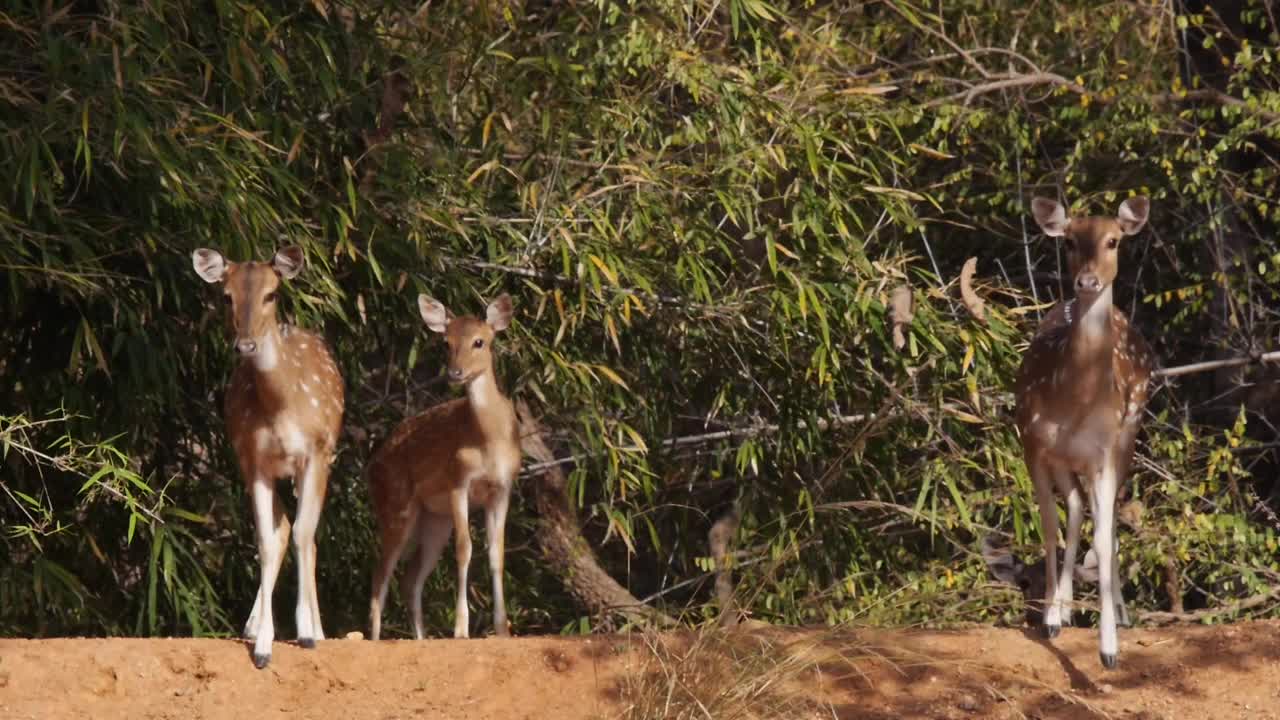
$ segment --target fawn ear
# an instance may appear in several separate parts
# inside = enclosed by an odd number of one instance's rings
[[[1045,234],[1052,237],[1060,237],[1064,235],[1069,223],[1069,219],[1063,206],[1057,201],[1041,197],[1035,197],[1032,201],[1032,213],[1038,225]]]
[[[444,333],[450,318],[449,313],[443,304],[425,294],[420,294],[418,298],[419,311],[424,322],[428,328],[437,333]]]
[[[215,250],[205,248],[201,248],[194,251],[192,255],[192,262],[196,273],[208,283],[218,283],[224,278],[226,271],[226,262],[222,254]]]
[[[1131,236],[1137,234],[1145,225],[1148,219],[1150,204],[1149,199],[1144,196],[1136,196],[1125,200],[1119,207],[1117,219],[1124,233]]]
[[[301,248],[295,245],[290,245],[278,250],[272,261],[272,266],[276,273],[285,279],[291,279],[297,276],[304,266],[304,254]]]
[[[994,541],[991,536],[987,534],[982,541],[982,555],[992,577],[999,581],[1016,587],[1020,586],[1019,582],[1023,573],[1024,565],[1006,548],[999,547]]]
[[[511,317],[513,313],[513,307],[511,299],[507,293],[503,293],[486,307],[486,319],[489,325],[496,331],[500,331],[505,329],[509,326]]]
[[[1090,548],[1086,553],[1083,562],[1073,568],[1074,577],[1085,582],[1096,583],[1099,577],[1097,555],[1094,549]]]

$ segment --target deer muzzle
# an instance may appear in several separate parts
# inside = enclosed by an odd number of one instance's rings
[[[1099,277],[1094,272],[1082,272],[1076,276],[1075,283],[1075,289],[1077,294],[1094,294],[1098,293],[1103,289],[1103,285]]]

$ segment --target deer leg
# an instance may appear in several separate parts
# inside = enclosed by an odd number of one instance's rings
[[[305,648],[314,648],[317,641],[323,638],[315,580],[316,558],[315,536],[327,488],[329,467],[317,458],[308,458],[305,469],[300,475],[301,483],[298,495],[299,501],[293,530],[293,534],[298,570],[298,594],[295,615],[299,645]]]
[[[1057,563],[1057,545],[1058,523],[1057,510],[1052,477],[1049,469],[1037,461],[1028,466],[1035,487],[1041,522],[1041,528],[1045,554],[1044,634],[1049,638],[1057,637],[1061,630],[1061,607],[1057,599],[1058,572]]]
[[[1117,617],[1117,624],[1122,627],[1130,627],[1131,623],[1123,595],[1123,585],[1118,557],[1119,538],[1117,533],[1114,538],[1113,545],[1112,567],[1113,575],[1113,587]]]
[[[376,641],[380,639],[381,619],[391,577],[412,531],[416,526],[418,518],[418,507],[414,503],[402,517],[398,514],[388,517],[380,517],[378,521],[382,522],[381,543],[382,555],[374,573],[370,603],[370,639]]]
[[[1056,601],[1062,608],[1062,625],[1072,625],[1073,587],[1074,571],[1079,550],[1081,530],[1084,517],[1084,504],[1080,490],[1073,480],[1070,473],[1057,470],[1056,479],[1066,498],[1067,520],[1064,560],[1059,570]]]
[[[1091,497],[1094,525],[1094,546],[1098,564],[1098,588],[1100,619],[1100,661],[1106,669],[1114,669],[1118,662],[1118,640],[1116,626],[1116,585],[1114,533],[1114,510],[1116,490],[1116,478],[1114,468],[1110,462],[1103,462],[1101,471],[1097,473]]]
[[[486,509],[486,538],[493,588],[493,618],[495,635],[506,638],[510,633],[506,614],[503,583],[504,575],[505,525],[509,501],[509,490],[498,492]]]
[[[262,669],[269,665],[274,637],[274,625],[272,609],[272,593],[288,543],[289,523],[284,514],[273,482],[260,475],[254,479],[252,490],[258,540],[261,581],[259,593],[258,620],[254,641],[253,660],[255,667]]]
[[[467,599],[467,577],[472,548],[468,521],[469,505],[469,490],[467,482],[462,486],[451,491],[450,499],[455,535],[455,548],[457,568],[457,587],[454,638],[469,638],[469,611]]]
[[[415,639],[422,640],[425,636],[422,607],[422,598],[425,582],[435,568],[445,546],[448,542],[452,525],[450,517],[424,513],[418,519],[416,533],[419,539],[418,545],[413,556],[409,562],[410,574],[404,587],[405,604],[411,611]]]
[[[290,528],[290,524],[277,495],[273,505],[275,528],[275,534],[274,541],[282,547],[287,547]],[[244,628],[244,638],[252,642],[256,639],[261,618],[261,611],[263,603],[263,596],[260,572],[260,586],[258,591],[255,595],[255,602]],[[274,571],[277,577],[284,559],[284,552],[275,555],[275,567]],[[260,557],[262,550],[261,542],[259,545]],[[257,520],[255,514],[255,525]],[[252,473],[247,476],[252,477]]]

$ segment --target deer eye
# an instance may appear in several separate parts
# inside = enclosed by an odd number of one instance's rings
[[[224,293],[223,297],[225,304],[230,305],[232,304],[232,297],[230,293]]]
[[[271,303],[275,302],[277,296],[276,292],[273,291],[264,296],[263,301],[265,303]]]
[[[1118,238],[1112,237],[1107,240],[1106,247],[1109,249],[1115,249],[1118,244]]]
[[[482,348],[484,344],[484,340],[477,337],[472,344],[473,348],[478,349]]]

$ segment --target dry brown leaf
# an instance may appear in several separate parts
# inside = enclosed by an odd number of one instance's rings
[[[965,262],[960,275],[960,291],[963,303],[973,317],[980,322],[986,322],[985,313],[985,302],[974,291],[972,285],[972,279],[976,271],[977,257],[971,257]]]
[[[891,295],[890,308],[891,313],[893,341],[895,349],[902,350],[906,343],[904,328],[911,322],[913,316],[913,295],[909,286],[904,284],[894,288]]]

